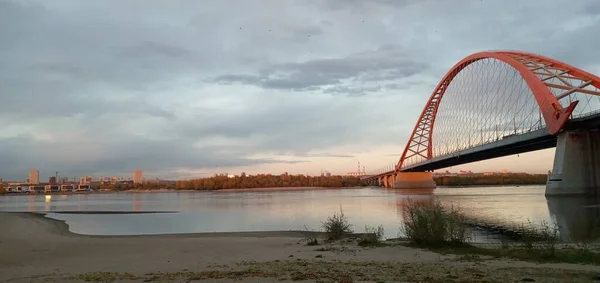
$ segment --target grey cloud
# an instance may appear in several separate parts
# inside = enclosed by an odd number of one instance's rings
[[[294,160],[282,161],[265,158],[247,158],[241,157],[239,152],[216,152],[210,148],[199,150],[195,149],[189,145],[172,146],[173,140],[157,141],[132,137],[123,137],[117,141],[112,141],[99,136],[96,140],[101,141],[101,145],[66,141],[50,144],[35,140],[33,136],[23,136],[9,139],[0,139],[0,160],[4,160],[0,168],[5,176],[24,176],[30,168],[38,168],[46,174],[52,175],[57,170],[67,174],[82,176],[90,174],[97,176],[114,174],[114,172],[128,172],[141,166],[147,171],[154,172],[168,171],[180,168],[206,168],[236,166],[244,166],[271,163],[284,163],[293,164],[305,162],[301,160]],[[77,156],[68,156],[73,152],[77,152]],[[178,177],[161,174],[161,177]],[[26,151],[30,154],[22,154]]]
[[[586,3],[585,3],[581,10],[580,10],[582,14],[595,15],[599,15],[600,13],[600,2],[596,1],[592,1],[594,2]]]
[[[141,5],[135,1],[18,1],[0,0],[0,161],[0,177],[21,179],[28,169],[39,167],[44,171],[58,170],[67,174],[127,174],[133,168],[143,167],[161,177],[180,176],[182,168],[210,173],[218,167],[242,167],[262,164],[307,162],[377,153],[379,147],[394,145],[401,151],[421,110],[438,81],[454,63],[473,52],[491,49],[518,49],[546,55],[594,72],[600,72],[600,54],[596,49],[600,27],[594,20],[598,10],[596,0],[554,0],[542,5],[534,1],[359,1],[355,0],[301,1],[213,1],[148,1]],[[279,156],[288,161],[255,156]],[[365,164],[376,169],[380,164]]]
[[[112,18],[106,18],[106,25],[99,25],[93,17],[86,19],[71,18],[59,11],[46,8],[41,4],[33,5],[3,0],[4,9],[0,15],[5,20],[0,20],[0,26],[10,27],[10,30],[0,30],[3,37],[4,53],[0,60],[6,66],[20,69],[23,76],[36,75],[40,76],[61,75],[66,79],[71,79],[73,84],[105,83],[120,84],[129,87],[142,87],[198,68],[201,62],[205,64],[212,62],[209,56],[204,56],[191,52],[187,47],[160,41],[170,38],[169,30],[165,27],[153,28],[150,34],[148,26],[135,22],[131,25],[118,26],[118,22],[110,22]],[[38,47],[42,43],[44,52],[39,52]],[[72,22],[79,19],[82,23]],[[28,65],[27,69],[19,68]]]
[[[345,95],[349,97],[358,97],[371,94],[390,93],[390,95],[394,95],[398,90],[406,90],[414,86],[426,84],[424,80],[420,79],[417,81],[399,80],[399,82],[389,83],[377,83],[373,85],[363,83],[361,84],[365,86],[346,86],[340,85],[328,87],[323,87],[323,93],[335,95]],[[432,90],[434,85],[429,84]]]
[[[238,83],[256,85],[264,88],[301,91],[311,91],[319,89],[324,89],[326,93],[339,93],[337,89],[351,90],[350,96],[379,90],[379,87],[365,87],[356,86],[352,88],[344,86],[345,80],[358,79],[363,82],[389,80],[406,78],[421,72],[427,68],[424,64],[412,60],[403,49],[395,46],[383,46],[376,50],[357,53],[341,58],[312,60],[300,63],[291,63],[276,65],[261,70],[256,74],[245,75],[241,74],[227,74],[215,78],[210,81],[227,84]],[[329,88],[326,86],[335,86]]]
[[[290,39],[291,39],[296,42],[304,42],[309,41],[311,36],[312,37],[317,36],[325,34],[324,33],[323,29],[318,26],[300,26],[298,27],[291,28],[286,31],[287,33],[288,31],[291,36],[286,36]]]
[[[381,6],[386,7],[386,6],[398,8],[404,8],[408,6],[414,5],[418,3],[422,3],[431,0],[372,0],[367,2],[359,0],[325,0],[317,2],[322,6],[332,10],[337,11],[341,9],[351,9],[362,10],[367,9],[371,6]]]
[[[172,120],[176,118],[174,114],[148,102],[128,98],[110,99],[102,95],[96,95],[92,93],[83,94],[74,85],[64,81],[43,82],[34,78],[25,78],[9,80],[0,78],[5,95],[0,96],[0,109],[2,115],[9,116],[21,122],[43,120],[49,116],[62,117],[84,116],[90,119],[95,119],[102,115],[124,113],[128,114],[135,113]]]
[[[355,97],[367,95],[370,92],[376,92],[381,90],[382,88],[381,86],[367,87],[352,88],[347,86],[335,86],[324,89],[323,92],[326,93],[336,95],[342,94],[351,97]]]
[[[355,158],[355,156],[353,155],[342,154],[326,153],[328,152],[321,153],[317,153],[297,152],[292,151],[288,153],[284,152],[280,152],[279,155],[283,156],[290,155],[288,156],[299,157],[305,157],[310,158],[314,157],[319,158]]]
[[[185,48],[169,44],[157,42],[149,41],[141,43],[128,47],[124,49],[121,55],[124,57],[146,57],[163,56],[171,58],[182,58],[184,59],[189,56],[193,53],[191,51]]]
[[[378,104],[359,97],[364,102],[357,104],[353,103],[353,99],[333,101],[323,104],[311,102],[298,101],[293,104],[281,104],[276,101],[270,102],[266,100],[247,101],[247,108],[239,110],[234,113],[213,113],[209,115],[198,114],[196,121],[202,121],[202,123],[191,121],[179,123],[177,127],[169,128],[160,133],[167,136],[173,136],[182,141],[188,140],[192,141],[207,139],[213,137],[224,137],[242,142],[235,147],[244,152],[283,155],[290,155],[305,157],[312,155],[320,149],[334,148],[348,144],[368,144],[370,139],[375,136],[382,140],[390,140],[397,136],[397,132],[393,130],[381,132],[381,128],[395,127],[399,125],[390,125],[383,123],[378,127],[369,127],[369,121],[383,121],[390,120],[394,116],[394,112],[382,113],[366,110]]]

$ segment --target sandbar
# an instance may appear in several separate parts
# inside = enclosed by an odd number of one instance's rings
[[[566,264],[541,264],[504,260],[482,259],[471,259],[450,255],[442,255],[432,252],[399,245],[373,248],[361,248],[350,238],[337,243],[317,246],[307,246],[303,240],[304,235],[301,231],[179,234],[131,236],[97,236],[81,235],[70,232],[67,224],[62,221],[46,218],[43,214],[0,212],[0,282],[233,282],[484,282],[509,282],[533,280],[537,282],[591,282],[595,279],[600,279],[597,266]]]

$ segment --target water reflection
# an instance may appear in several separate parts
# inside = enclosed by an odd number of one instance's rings
[[[67,221],[72,231],[85,234],[114,235],[139,234],[247,231],[284,230],[302,230],[305,225],[312,229],[319,229],[324,220],[342,207],[357,232],[362,232],[365,225],[375,226],[384,225],[386,237],[397,237],[409,199],[422,205],[431,205],[438,200],[444,205],[457,205],[470,217],[499,225],[516,226],[529,221],[535,224],[556,219],[561,228],[561,234],[579,239],[592,232],[595,219],[600,219],[600,201],[596,198],[544,198],[544,186],[526,187],[488,187],[421,189],[400,190],[377,188],[346,189],[342,190],[332,189],[284,191],[198,192],[84,194],[62,195],[14,195],[0,197],[0,211],[58,212],[63,211],[114,211],[125,212],[178,211],[178,213],[160,214],[61,214],[49,213],[51,217]]]
[[[410,201],[411,202],[417,205],[425,206],[433,205],[436,198],[433,193],[435,191],[432,189],[393,189],[387,191],[396,195],[395,207],[397,216],[403,221],[406,217],[407,210],[406,209]]]
[[[44,211],[52,211],[50,203],[52,198],[52,195],[45,195],[44,197],[45,201],[43,202],[45,202]]]
[[[392,189],[393,192],[399,195],[414,196],[421,196],[426,195],[433,196],[435,189],[430,189],[427,188],[423,189]]]
[[[36,200],[36,196],[34,195],[29,195],[28,198],[27,202],[28,204],[28,211],[31,212],[37,212],[37,206],[35,200]]]
[[[133,194],[133,206],[132,211],[137,212],[141,211],[142,205],[142,195],[140,194]]]
[[[578,197],[573,196],[569,197],[547,197],[547,202],[549,213],[558,225],[561,237],[564,240],[582,241],[589,240],[591,237],[596,236],[600,228],[600,197]]]

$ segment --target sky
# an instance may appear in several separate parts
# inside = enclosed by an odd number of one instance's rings
[[[217,173],[267,173],[320,174],[321,169],[339,175],[355,170],[359,161],[369,173],[397,162],[422,109],[435,86],[449,68],[459,60],[477,51],[507,49],[526,51],[557,59],[600,75],[600,55],[597,51],[600,31],[600,2],[593,0],[547,0],[542,6],[536,1],[457,0],[453,1],[413,0],[242,0],[223,1],[93,0],[0,0],[0,176],[6,180],[25,180],[29,169],[39,169],[42,181],[58,171],[61,176],[113,176],[130,177],[133,169],[142,169],[146,178],[184,179],[208,176]],[[449,168],[482,171],[507,169],[511,171],[544,172],[551,169],[554,151],[551,149]]]

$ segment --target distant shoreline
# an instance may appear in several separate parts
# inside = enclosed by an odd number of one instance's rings
[[[392,190],[403,190],[401,189],[397,189],[374,186],[355,186],[353,187],[278,187],[256,188],[235,188],[227,189],[205,190],[181,189],[140,189],[118,190],[101,190],[85,192],[54,192],[32,193],[19,193],[7,192],[1,196],[22,196],[45,195],[80,195],[99,194],[122,193],[161,193],[184,192],[258,192],[281,191],[299,191],[322,190],[342,190],[346,189],[377,188]],[[449,185],[437,186],[436,189],[461,188],[484,187],[521,187],[542,186],[546,184],[495,184],[491,185],[487,184],[485,185]]]
[[[357,186],[355,187],[279,187],[257,188],[238,188],[226,189],[212,190],[218,192],[237,192],[258,191],[290,191],[313,190],[332,190],[351,189],[364,188],[366,187]]]
[[[23,196],[40,195],[78,195],[99,194],[122,193],[157,193],[180,192],[238,192],[261,191],[290,191],[313,190],[332,190],[349,189],[366,188],[359,186],[354,187],[279,187],[257,188],[239,188],[227,189],[205,190],[181,189],[139,189],[117,190],[99,190],[83,192],[53,192],[31,193],[22,193],[8,192],[4,195],[19,195]]]

